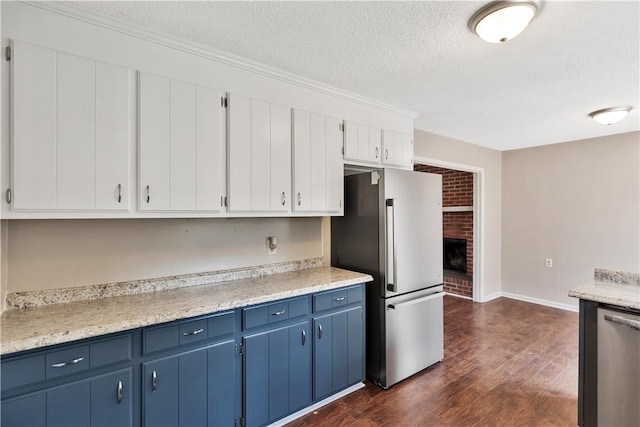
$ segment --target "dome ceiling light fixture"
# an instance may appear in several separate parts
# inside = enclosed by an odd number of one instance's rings
[[[589,113],[589,116],[595,121],[600,124],[607,125],[611,125],[616,123],[620,121],[626,117],[633,108],[630,106],[619,106],[613,107],[606,108]]]
[[[504,0],[490,3],[479,10],[473,15],[468,24],[471,31],[487,42],[494,43],[503,43],[514,38],[523,31],[538,12],[540,7],[540,0]]]

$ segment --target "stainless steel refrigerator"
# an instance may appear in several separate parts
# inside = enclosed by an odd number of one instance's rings
[[[387,388],[443,359],[443,294],[442,175],[393,169],[381,169],[373,171],[345,176],[345,204],[343,217],[331,217],[331,265],[371,274],[374,280],[367,285],[367,377],[383,388]]]

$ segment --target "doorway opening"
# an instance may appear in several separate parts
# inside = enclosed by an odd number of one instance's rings
[[[419,157],[414,157],[414,170],[424,172],[441,174],[443,178],[443,252],[447,254],[444,259],[443,272],[443,279],[445,291],[449,294],[479,302],[483,302],[482,269],[482,209],[483,179],[484,169],[472,166]],[[447,264],[451,260],[455,266]]]

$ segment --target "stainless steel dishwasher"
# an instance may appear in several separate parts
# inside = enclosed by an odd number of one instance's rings
[[[603,427],[614,426],[640,426],[640,314],[634,314],[624,311],[616,311],[598,307],[597,324],[597,413],[598,425]]]

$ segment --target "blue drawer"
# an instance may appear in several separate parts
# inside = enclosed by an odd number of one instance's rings
[[[254,307],[243,309],[243,329],[245,330],[269,324],[272,324],[297,317],[308,315],[308,297],[301,297],[287,300],[279,301]]]

